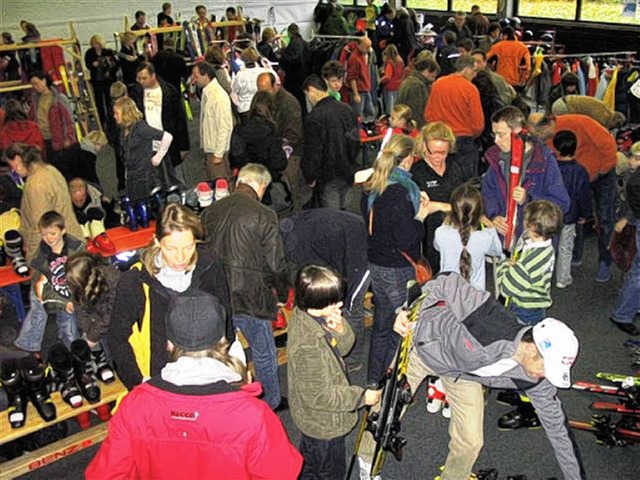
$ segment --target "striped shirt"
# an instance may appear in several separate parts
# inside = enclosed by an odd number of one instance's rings
[[[555,261],[555,255],[551,239],[539,242],[534,242],[520,238],[516,247],[516,261],[513,265],[507,260],[500,263],[497,272],[497,279],[500,293],[504,296],[511,299],[514,305],[524,308],[549,308],[552,303],[550,292]]]

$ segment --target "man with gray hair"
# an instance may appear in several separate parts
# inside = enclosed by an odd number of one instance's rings
[[[278,301],[285,303],[289,287],[287,263],[276,213],[261,202],[267,188],[273,179],[265,166],[257,164],[247,164],[239,171],[235,191],[229,196],[215,203],[203,212],[202,219],[206,234],[205,244],[224,266],[231,295],[234,327],[240,329],[249,343],[257,380],[262,383],[264,390],[264,399],[272,409],[282,408],[278,375],[275,343],[270,321],[276,318]]]

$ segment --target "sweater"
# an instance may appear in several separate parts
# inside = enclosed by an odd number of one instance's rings
[[[581,165],[585,167],[589,175],[590,181],[593,182],[600,175],[608,172],[615,167],[617,160],[617,154],[616,141],[607,129],[591,118],[584,115],[576,115],[570,114],[560,116],[556,118],[556,132],[564,130],[570,130],[576,135],[577,139],[576,159]],[[547,142],[550,148],[553,148],[553,141],[551,137]]]
[[[366,93],[371,92],[372,85],[371,81],[371,77],[367,60],[367,56],[361,52],[357,47],[349,57],[347,64],[347,79],[346,79],[348,88],[351,89],[351,84],[352,80],[355,80],[357,85],[357,91],[361,93]]]
[[[495,56],[497,60],[496,72],[502,76],[511,86],[521,86],[525,84],[531,70],[531,56],[527,47],[519,41],[513,40],[504,40],[497,43],[492,46],[487,55],[487,62],[491,63]]]
[[[502,295],[510,298],[514,305],[529,309],[550,307],[552,303],[551,296],[551,284],[555,262],[555,255],[551,239],[535,243],[522,237],[518,240],[515,250],[516,263],[512,264],[506,258],[498,265],[497,280],[499,290]]]
[[[425,125],[424,117],[424,113],[432,86],[432,82],[426,78],[419,72],[413,71],[401,83],[398,91],[396,104],[404,104],[410,107],[412,112],[412,120],[416,122],[418,129]]]
[[[565,213],[563,220],[565,225],[575,224],[580,219],[588,219],[592,217],[591,189],[590,190],[589,178],[586,169],[575,160],[559,160],[558,165],[562,179],[568,194],[570,201],[570,206],[569,211]]]
[[[378,195],[369,212],[368,205],[368,195],[363,193],[361,205],[365,224],[370,226],[370,233],[368,245],[368,256],[369,262],[379,266],[386,267],[401,268],[410,266],[408,262],[400,252],[406,252],[412,259],[417,260],[420,256],[420,243],[424,235],[424,226],[422,222],[415,219],[415,211],[406,189],[401,184],[392,184],[386,188],[382,195]]]
[[[425,122],[443,121],[451,127],[456,136],[477,137],[484,131],[484,116],[479,91],[470,81],[460,75],[451,75],[440,78],[434,82],[424,114]]]
[[[552,111],[555,115],[572,114],[585,115],[600,123],[603,127],[608,128],[612,123],[616,112],[612,110],[603,102],[595,98],[584,95],[568,95],[557,100],[552,106]]]
[[[404,64],[402,60],[398,58],[398,61],[394,62],[390,60],[387,60],[384,67],[384,74],[380,81],[381,86],[387,91],[396,91],[399,89],[402,79]]]

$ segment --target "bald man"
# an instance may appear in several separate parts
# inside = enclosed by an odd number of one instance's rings
[[[363,123],[369,123],[374,121],[376,116],[372,94],[372,83],[370,69],[369,65],[372,45],[371,40],[367,37],[363,37],[359,42],[357,47],[351,54],[347,63],[347,83],[351,92],[351,105],[357,115],[361,118]]]

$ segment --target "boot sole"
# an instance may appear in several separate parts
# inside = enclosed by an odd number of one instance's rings
[[[526,427],[508,428],[504,428],[498,427],[498,430],[504,432],[509,432],[519,430],[538,430],[542,428],[542,426],[537,426],[533,427]]]

